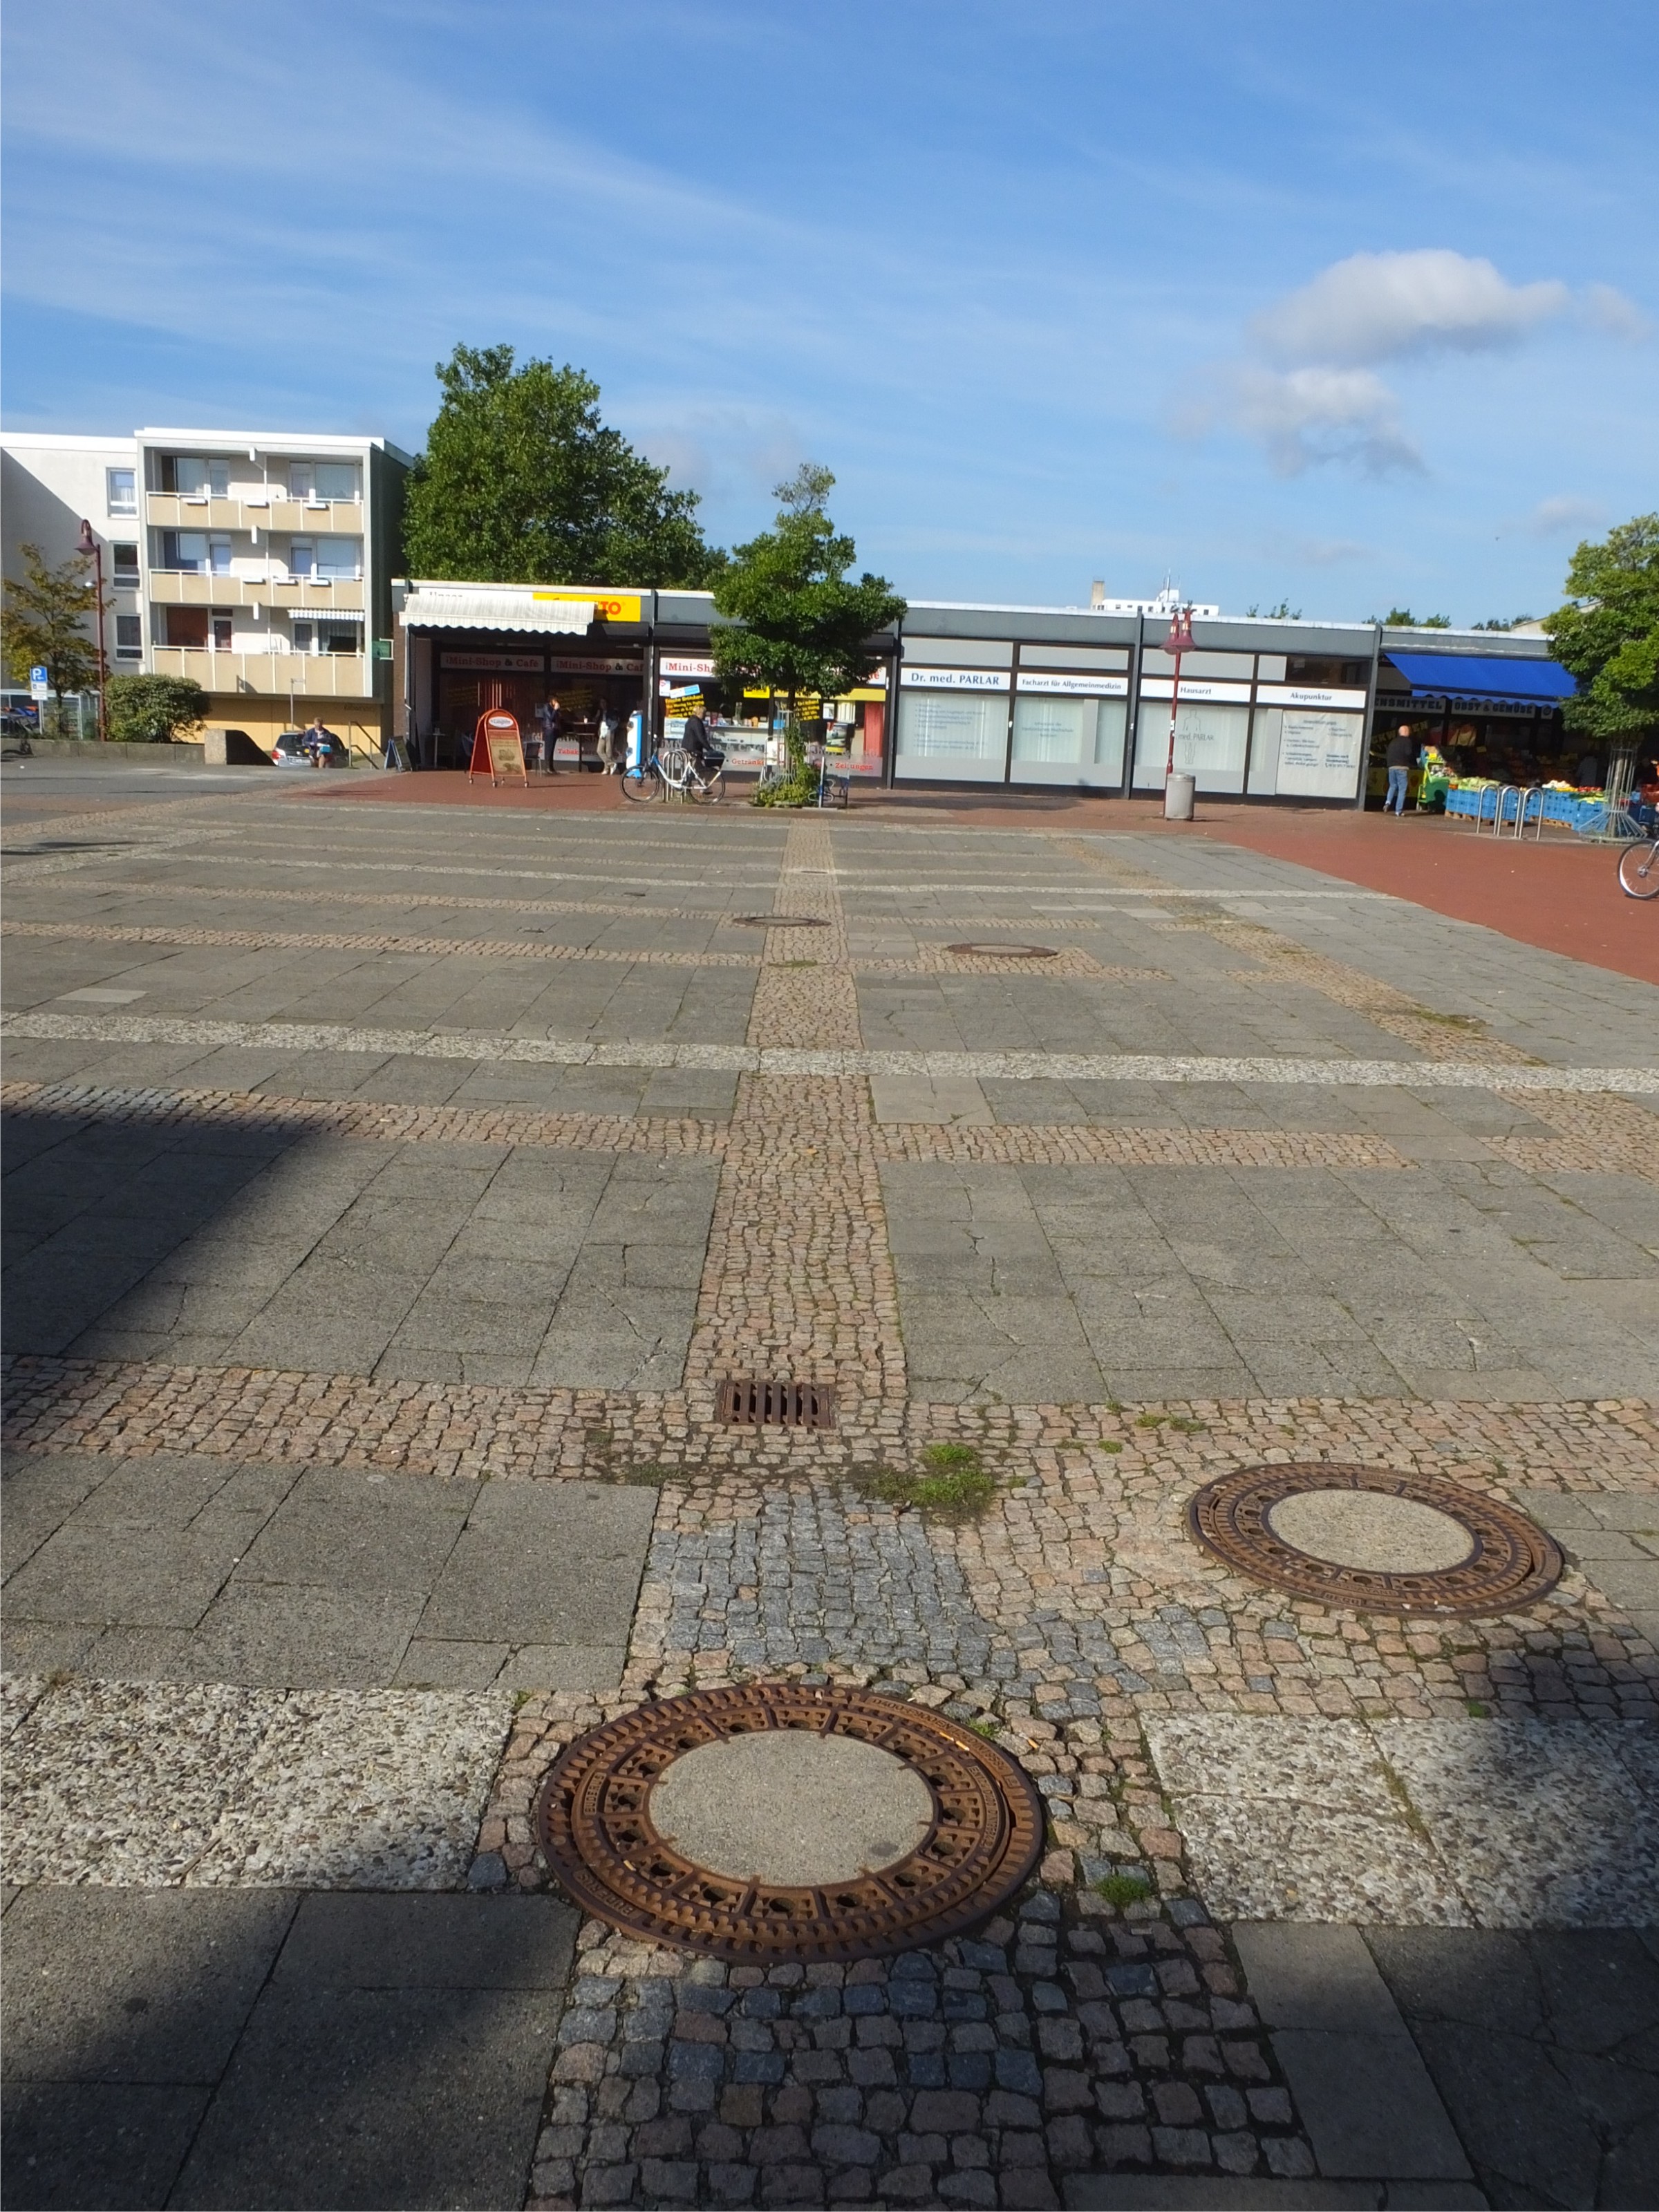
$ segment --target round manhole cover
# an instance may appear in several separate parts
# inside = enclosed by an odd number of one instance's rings
[[[1254,1579],[1337,1608],[1401,1614],[1495,1615],[1523,1608],[1553,1589],[1563,1570],[1563,1557],[1551,1536],[1520,1511],[1446,1480],[1370,1465],[1305,1462],[1249,1468],[1220,1478],[1196,1493],[1187,1508],[1189,1533],[1227,1565]]]
[[[1042,1800],[1019,1765],[966,1728],[934,1712],[874,1693],[784,1683],[698,1692],[641,1708],[570,1744],[550,1773],[537,1805],[538,1835],[556,1876],[583,1910],[646,1940],[741,1961],[854,1960],[939,1942],[983,1921],[1030,1877],[1045,1835]]]
[[[767,914],[763,915],[742,915],[732,917],[736,922],[746,926],[772,928],[804,928],[822,929],[830,926],[825,919],[808,916]]]
[[[1058,957],[1057,949],[1024,944],[988,942],[963,942],[951,944],[945,949],[951,955],[961,957],[1000,958],[1012,960],[1048,960]]]

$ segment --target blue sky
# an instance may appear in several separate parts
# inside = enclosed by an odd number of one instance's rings
[[[836,470],[835,511],[867,561],[913,596],[1062,603],[1155,590],[1168,570],[1193,598],[1362,617],[1398,602],[1468,621],[1553,606],[1572,544],[1659,501],[1659,160],[1652,120],[1659,14],[1650,1],[1206,0],[1174,10],[1096,0],[347,0],[301,15],[210,0],[64,0],[9,10],[4,44],[4,418],[8,427],[124,431],[143,422],[378,431],[418,448],[434,404],[433,363],[459,339],[576,362],[601,383],[606,416],[702,495],[710,534],[731,543],[767,521],[770,483],[805,456]]]

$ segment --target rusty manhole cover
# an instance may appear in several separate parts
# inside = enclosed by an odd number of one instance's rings
[[[953,956],[967,957],[993,957],[1013,960],[1046,960],[1059,957],[1056,949],[1031,945],[986,942],[960,942],[946,945],[945,951]]]
[[[771,1683],[696,1692],[640,1708],[571,1743],[551,1770],[537,1804],[538,1836],[556,1878],[582,1909],[645,1940],[742,1962],[850,1961],[938,1943],[983,1921],[1030,1877],[1044,1845],[1043,1804],[1020,1766],[966,1726],[916,1705],[868,1692]]]
[[[830,926],[825,919],[799,915],[739,915],[732,918],[738,924],[771,928],[824,928]]]
[[[1553,1587],[1563,1571],[1563,1555],[1549,1534],[1520,1511],[1446,1480],[1373,1465],[1304,1462],[1255,1467],[1224,1476],[1197,1492],[1188,1504],[1188,1532],[1224,1564],[1254,1580],[1334,1607],[1371,1613],[1477,1616],[1511,1613],[1531,1604]]]

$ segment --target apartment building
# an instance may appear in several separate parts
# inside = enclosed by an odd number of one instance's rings
[[[25,544],[36,545],[50,565],[56,567],[75,557],[82,522],[88,522],[102,549],[105,596],[105,650],[109,672],[140,670],[143,665],[144,634],[137,439],[51,433],[8,432],[0,436],[0,525],[3,530],[3,570],[8,579],[23,575]]]
[[[241,729],[268,750],[281,729],[304,726],[317,714],[360,754],[380,750],[391,724],[391,575],[398,561],[403,490],[412,458],[382,438],[149,428],[137,433],[137,465],[145,522],[140,542],[145,665],[152,672],[194,678],[210,696],[210,725]]]
[[[105,546],[109,669],[192,678],[209,696],[208,726],[243,731],[268,751],[280,732],[320,717],[361,755],[382,747],[391,715],[391,573],[398,565],[403,491],[412,458],[381,437],[150,428],[124,440],[6,433],[0,439],[6,473],[5,568],[14,572],[14,547],[34,541],[53,562],[70,557],[84,517]]]

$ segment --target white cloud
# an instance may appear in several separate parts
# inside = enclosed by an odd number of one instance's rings
[[[1594,501],[1576,495],[1564,495],[1542,499],[1515,527],[1522,534],[1540,538],[1585,532],[1599,526],[1605,520],[1605,510]]]
[[[1443,249],[1355,254],[1326,269],[1310,283],[1254,317],[1249,334],[1267,356],[1281,364],[1366,365],[1438,348],[1472,351],[1515,343],[1537,325],[1566,311],[1571,296],[1565,284],[1553,280],[1512,286],[1490,261]]]
[[[1422,457],[1401,423],[1398,399],[1371,371],[1316,364],[1282,372],[1245,362],[1226,365],[1213,379],[1208,397],[1188,406],[1180,427],[1200,434],[1218,419],[1229,422],[1262,446],[1276,474],[1292,477],[1321,462],[1347,462],[1372,475],[1422,470]]]
[[[1583,312],[1585,320],[1597,329],[1611,336],[1632,341],[1641,341],[1650,335],[1653,326],[1650,319],[1634,302],[1613,287],[1598,283],[1588,287],[1583,297]]]
[[[1378,365],[1435,353],[1487,350],[1516,344],[1544,324],[1571,313],[1598,330],[1632,339],[1645,335],[1649,325],[1635,305],[1612,287],[1595,283],[1577,296],[1559,279],[1513,283],[1489,260],[1438,248],[1355,253],[1327,267],[1308,283],[1261,310],[1247,325],[1245,356],[1212,368],[1199,392],[1176,411],[1176,429],[1197,436],[1222,421],[1261,444],[1276,473],[1291,477],[1319,464],[1340,463],[1373,475],[1424,470],[1424,456],[1403,422],[1397,394],[1376,372]],[[1565,521],[1537,526],[1545,529],[1573,527]]]

